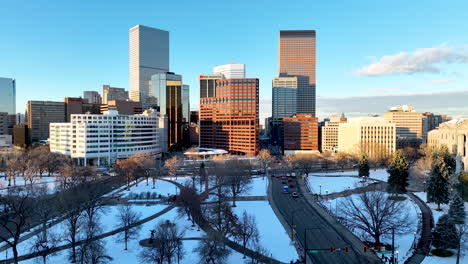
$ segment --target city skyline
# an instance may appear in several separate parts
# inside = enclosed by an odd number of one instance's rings
[[[36,3],[21,8],[30,19],[36,19],[38,15],[35,11],[39,8],[51,8],[51,17],[42,19],[36,24],[30,24],[31,20],[18,21],[11,18],[16,12],[7,12],[0,19],[10,40],[0,44],[0,54],[4,62],[0,66],[2,77],[17,79],[17,112],[24,112],[27,100],[49,100],[62,101],[65,96],[80,96],[83,91],[100,90],[102,83],[130,90],[128,75],[128,30],[139,23],[169,31],[171,36],[171,69],[184,76],[185,83],[191,86],[191,109],[198,109],[198,75],[204,72],[210,72],[213,66],[233,62],[246,64],[247,75],[260,79],[260,120],[271,114],[271,106],[266,106],[271,100],[271,81],[277,74],[278,31],[282,30],[315,29],[319,37],[317,41],[317,115],[322,117],[321,100],[339,97],[349,98],[388,95],[403,96],[393,104],[418,104],[409,101],[418,99],[418,95],[408,98],[407,94],[419,94],[439,92],[467,91],[467,81],[463,74],[466,70],[468,37],[454,33],[467,27],[462,11],[466,5],[461,1],[452,2],[450,6],[432,0],[423,8],[416,4],[405,2],[405,10],[401,10],[398,2],[379,6],[363,1],[336,10],[326,4],[314,4],[298,1],[305,7],[294,16],[277,17],[279,13],[289,8],[270,5],[264,19],[258,24],[255,15],[263,3],[252,3],[252,11],[246,11],[244,20],[234,26],[233,21],[226,21],[229,30],[220,30],[221,25],[210,25],[211,19],[193,20],[193,12],[202,7],[189,2],[182,4],[180,12],[187,17],[179,22],[167,19],[168,14],[162,14],[157,19],[147,10],[138,18],[133,16],[119,20],[102,21],[98,13],[104,9],[115,12],[116,17],[130,11],[133,7],[117,4],[110,6],[101,3],[94,5],[95,11],[88,14],[89,20],[79,27],[75,25],[73,11],[84,11],[84,5],[76,6],[69,4],[52,5],[48,3],[38,7]],[[310,7],[321,10],[314,19],[302,16]],[[399,12],[399,20],[388,23],[391,10]],[[243,31],[245,39],[256,35],[255,43],[234,36]],[[435,21],[427,19],[436,15],[447,16],[450,12],[450,20],[439,19]],[[3,9],[13,11],[17,8],[16,3],[5,3]],[[232,18],[239,7],[235,7],[223,14]],[[463,115],[465,110],[453,105],[455,115]],[[205,36],[217,33],[217,42],[211,41]],[[347,13],[361,8],[365,9],[353,15]],[[16,32],[8,27],[15,20]],[[160,3],[159,8],[166,8],[165,3]],[[94,24],[93,30],[83,30]],[[42,65],[46,57],[50,64]],[[34,31],[41,26],[40,34]],[[340,16],[340,21],[330,21]],[[188,27],[187,20],[193,22]],[[255,27],[249,26],[256,21]],[[427,112],[432,109],[420,109]],[[60,18],[61,24],[55,23]],[[357,29],[350,32],[351,27]]]

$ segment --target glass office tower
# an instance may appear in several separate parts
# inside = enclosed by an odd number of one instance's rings
[[[5,112],[9,114],[9,115],[13,115],[16,114],[16,80],[11,78],[4,78],[0,77],[0,112]]]

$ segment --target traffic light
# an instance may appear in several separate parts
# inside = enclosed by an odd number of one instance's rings
[[[364,252],[366,253],[368,249],[367,247],[364,247]]]
[[[332,246],[330,246],[329,250],[331,251],[329,252],[334,252],[335,248]]]
[[[344,248],[346,253],[349,252],[349,248],[347,247]]]

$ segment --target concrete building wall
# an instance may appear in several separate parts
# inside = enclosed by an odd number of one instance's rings
[[[102,90],[102,104],[108,104],[109,101],[119,100],[120,101],[127,101],[129,100],[129,96],[128,92],[124,88],[120,88],[112,87],[108,85],[103,85]]]
[[[66,105],[64,102],[42,101],[28,101],[27,108],[28,118],[28,127],[30,130],[31,141],[36,142],[40,140],[47,140],[49,137],[49,127],[50,123],[59,122],[65,122],[66,118]]]

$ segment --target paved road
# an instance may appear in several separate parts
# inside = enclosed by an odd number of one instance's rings
[[[372,253],[364,254],[362,243],[357,243],[348,239],[350,234],[343,234],[343,229],[337,230],[336,223],[329,223],[316,209],[311,206],[296,188],[290,190],[296,191],[301,195],[297,198],[292,198],[291,194],[283,194],[281,180],[277,178],[272,178],[272,199],[276,206],[289,224],[293,221],[297,231],[296,239],[298,239],[301,245],[305,245],[304,233],[307,227],[307,249],[319,249],[317,253],[307,253],[314,263],[326,264],[355,263],[363,264],[368,263],[381,263]],[[346,253],[344,250],[331,252],[328,250],[330,246],[337,248],[349,247],[349,252]],[[291,218],[294,211],[294,219]]]

